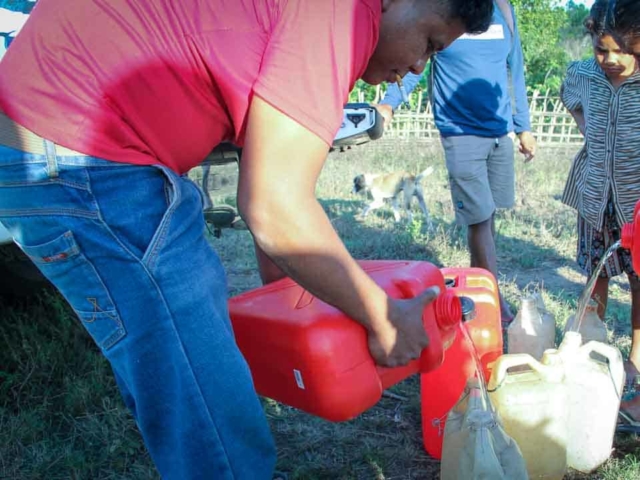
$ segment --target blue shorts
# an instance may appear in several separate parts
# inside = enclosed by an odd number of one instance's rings
[[[497,138],[489,138],[466,135],[441,137],[449,178],[452,200],[456,215],[456,222],[461,225],[473,225],[489,220],[497,208],[511,208],[515,203],[514,143],[508,135]]]

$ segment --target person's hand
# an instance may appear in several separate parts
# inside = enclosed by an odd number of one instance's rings
[[[393,116],[393,110],[391,106],[386,104],[372,104],[372,106],[376,108],[383,118],[384,120],[384,127],[385,129],[391,124]]]
[[[434,301],[440,292],[438,286],[427,289],[414,298],[401,300],[395,299],[389,299],[388,305],[387,320],[380,325],[371,326],[368,330],[368,342],[369,350],[377,365],[391,367],[402,366],[419,357],[423,349],[429,345],[429,339],[424,329],[422,318],[423,312],[427,305]]]
[[[519,151],[525,156],[525,162],[531,161],[534,157],[536,153],[537,144],[534,135],[529,131],[524,131],[518,135],[520,143],[519,147]]]

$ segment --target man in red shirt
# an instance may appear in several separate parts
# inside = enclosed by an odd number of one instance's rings
[[[23,30],[0,63],[0,199],[0,218],[26,253],[63,294],[112,365],[117,382],[163,479],[270,479],[276,453],[246,365],[234,341],[226,307],[227,294],[223,268],[205,238],[199,190],[181,175],[199,163],[215,145],[226,140],[244,146],[238,190],[238,207],[253,236],[263,266],[273,265],[323,300],[334,305],[367,328],[371,354],[380,365],[396,366],[417,357],[428,341],[421,324],[421,311],[438,293],[430,289],[412,300],[392,300],[359,268],[337,236],[314,194],[316,181],[342,117],[342,106],[358,77],[374,85],[411,71],[421,73],[429,56],[465,33],[486,30],[493,10],[492,0],[185,0],[178,2],[167,0],[40,0]]]

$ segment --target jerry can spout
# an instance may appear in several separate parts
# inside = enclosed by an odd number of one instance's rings
[[[448,330],[456,327],[458,323],[462,321],[462,306],[459,297],[454,293],[448,290],[446,290],[436,298],[434,302],[434,310],[437,323],[441,330]]]

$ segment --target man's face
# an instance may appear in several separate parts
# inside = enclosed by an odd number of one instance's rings
[[[442,13],[442,7],[438,7],[434,0],[383,0],[383,7],[379,40],[375,50],[362,77],[365,82],[375,85],[385,81],[395,83],[397,74],[403,76],[409,71],[419,74],[423,71],[430,56],[435,53],[445,48],[464,33],[464,27],[460,21],[443,18]]]

